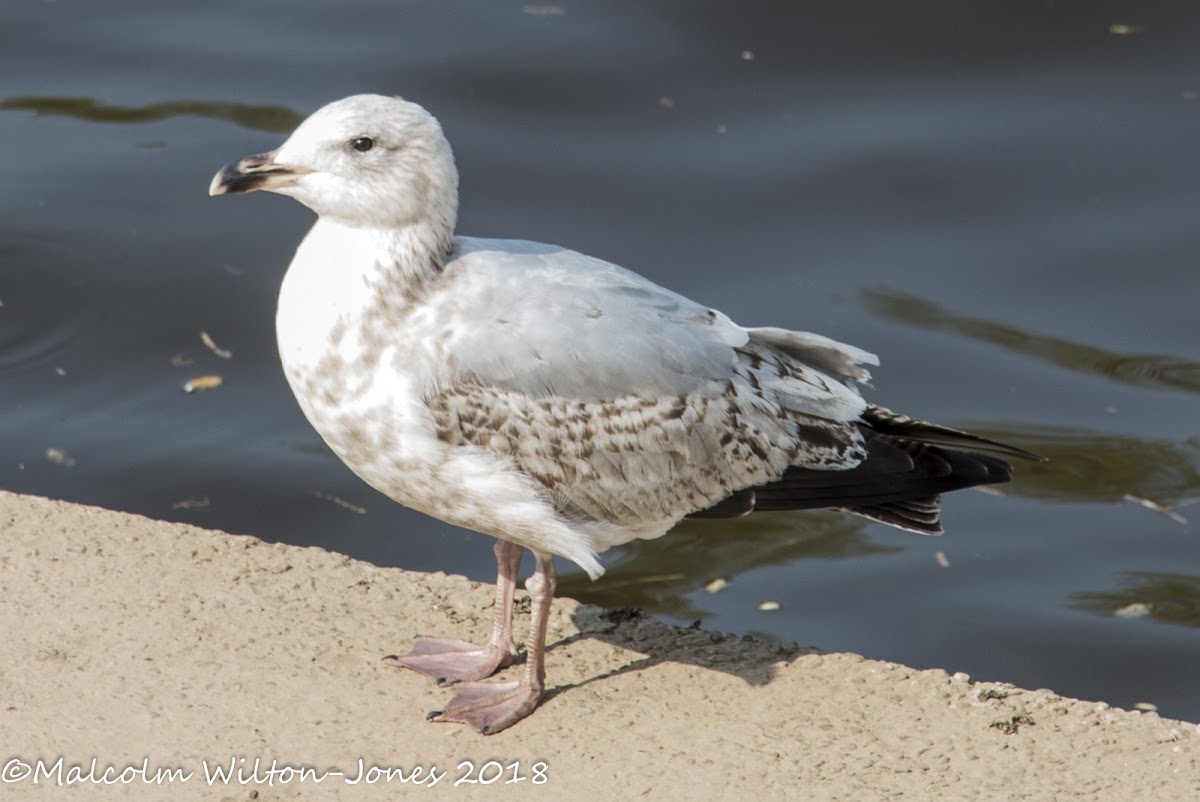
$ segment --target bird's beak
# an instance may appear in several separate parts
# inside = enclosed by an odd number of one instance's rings
[[[276,150],[268,153],[249,156],[237,162],[224,166],[214,177],[209,188],[210,196],[245,193],[257,190],[274,190],[294,184],[298,177],[314,171],[307,168],[280,164],[275,161]]]

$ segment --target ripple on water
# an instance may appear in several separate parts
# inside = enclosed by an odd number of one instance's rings
[[[1200,362],[1168,355],[1148,354],[1124,354],[1061,338],[1038,335],[1007,324],[957,314],[931,301],[894,290],[874,288],[862,290],[861,296],[866,307],[877,316],[925,329],[947,331],[1033,357],[1073,371],[1107,377],[1132,386],[1181,390],[1200,394]]]
[[[1142,386],[1162,386],[1194,392],[1200,392],[1200,363],[1168,356],[1115,356],[1108,360],[1097,360],[1097,367],[1111,376],[1127,383]]]
[[[83,253],[59,244],[32,241],[0,245],[0,379],[54,368],[71,353],[85,345],[105,314],[105,306],[102,296],[92,290],[91,285],[95,271]]]

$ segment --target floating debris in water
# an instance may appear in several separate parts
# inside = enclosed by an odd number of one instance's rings
[[[191,497],[172,502],[171,507],[174,510],[208,509],[210,506],[210,500],[208,496],[202,496],[200,497]]]
[[[672,98],[665,96],[660,96],[657,102],[660,107],[666,109],[671,109],[675,107],[675,102]]]
[[[1149,499],[1129,494],[1125,494],[1123,498],[1127,501],[1137,504],[1153,511],[1161,513],[1176,522],[1185,526],[1188,522],[1184,516],[1174,511],[1174,507],[1181,506],[1191,503],[1191,500],[1172,506],[1166,506]]]
[[[642,577],[638,577],[633,580],[635,584],[649,584],[667,582],[674,582],[682,579],[686,576],[681,573],[666,574],[654,575]]]
[[[62,366],[56,366],[54,369],[55,374],[60,377],[65,377],[67,372]]]
[[[216,388],[223,384],[223,380],[221,376],[217,375],[207,375],[194,378],[190,380],[183,385],[183,390],[188,393],[200,392]]]
[[[1114,617],[1127,618],[1135,618],[1147,616],[1153,611],[1153,604],[1146,602],[1135,602],[1123,606],[1113,611]]]
[[[1146,27],[1142,25],[1132,24],[1115,23],[1110,25],[1108,29],[1111,34],[1119,36],[1133,36],[1146,32]]]
[[[718,577],[706,583],[705,588],[709,593],[716,593],[723,590],[729,586],[729,580],[723,577]]]
[[[201,340],[206,347],[219,357],[226,360],[231,359],[233,355],[232,351],[218,347],[210,335],[205,331],[201,331],[200,336]]]
[[[763,601],[758,606],[758,610],[763,611],[776,611],[781,608],[781,604],[776,601]]]
[[[319,490],[309,491],[309,495],[322,500],[328,501],[357,514],[362,515],[368,514],[365,508],[353,504],[337,496]]]
[[[940,567],[947,568],[950,566],[950,561],[943,551],[940,550],[935,552],[935,560]]]
[[[522,12],[527,15],[544,17],[557,16],[562,16],[566,14],[566,10],[563,7],[555,5],[545,5],[531,4],[523,6]]]
[[[748,50],[743,50],[741,54],[742,60],[747,61],[753,61],[755,58],[755,52]]]
[[[169,364],[173,367],[188,367],[192,365],[194,361],[191,357],[181,353],[176,353],[169,358]]]
[[[55,447],[51,447],[46,450],[45,456],[50,463],[66,467],[73,467],[76,463],[75,458],[68,453],[65,449]]]

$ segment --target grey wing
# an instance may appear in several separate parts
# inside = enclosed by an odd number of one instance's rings
[[[652,398],[695,392],[706,382],[734,380],[743,362],[786,361],[781,375],[763,376],[784,406],[841,420],[857,417],[865,407],[852,383],[869,377],[856,363],[878,364],[873,355],[818,335],[772,328],[745,329],[720,313],[615,265],[562,248],[533,242],[457,238],[455,257],[447,264],[432,319],[442,321],[434,335],[451,375],[536,396],[555,396],[585,401],[607,400],[629,395]]]
[[[857,362],[874,362],[872,355],[818,336],[776,329],[744,329],[721,314],[615,266],[573,252],[532,243],[459,240],[458,257],[448,265],[437,318],[445,325],[437,332],[449,376],[427,401],[440,437],[449,443],[479,446],[511,460],[545,487],[559,509],[570,515],[626,525],[673,520],[708,507],[740,489],[776,479],[791,465],[833,470],[855,466],[866,456],[856,421],[866,405],[852,385],[868,376]]]
[[[534,395],[553,395],[581,400],[601,400],[632,392],[682,392],[694,388],[699,381],[731,375],[736,359],[734,349],[749,341],[749,333],[724,316],[617,266],[567,250],[536,243],[459,238],[455,258],[445,267],[437,318],[444,321],[441,345],[457,373],[477,377],[489,384]]]

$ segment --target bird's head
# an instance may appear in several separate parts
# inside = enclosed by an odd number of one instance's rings
[[[271,152],[247,157],[221,168],[210,184],[210,196],[265,190],[293,197],[321,216],[352,226],[395,228],[424,223],[453,228],[457,209],[457,175],[452,152],[437,120],[421,106],[396,98],[374,95],[356,95],[328,104],[308,117],[279,148]]]

